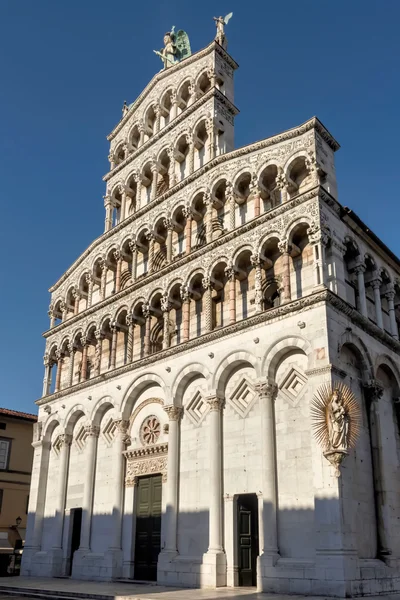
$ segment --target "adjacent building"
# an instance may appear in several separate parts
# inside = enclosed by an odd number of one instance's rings
[[[125,105],[122,118],[108,137],[110,169],[105,176],[105,229],[51,288],[50,327],[45,334],[45,377],[34,443],[34,462],[27,537],[22,570],[25,575],[107,580],[122,578],[156,580],[162,584],[209,587],[255,585],[266,591],[347,596],[400,590],[399,308],[400,261],[353,212],[338,202],[334,156],[340,145],[316,117],[272,137],[235,150],[234,76],[238,65],[227,52],[222,21],[218,20],[218,39],[176,63],[174,32],[165,36],[164,70],[156,74],[131,106]],[[361,428],[355,449],[349,450],[338,477],[314,437],[311,405],[316,391],[337,381],[347,385],[361,406]]]
[[[0,523],[1,543],[5,548],[14,547],[16,540],[20,539],[24,540],[25,536],[33,456],[32,440],[34,427],[38,416],[4,408],[0,408]]]

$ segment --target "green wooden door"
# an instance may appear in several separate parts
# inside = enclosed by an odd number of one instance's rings
[[[237,512],[238,524],[237,528],[238,534],[238,550],[239,586],[252,586],[256,585],[256,561],[258,553],[258,530],[257,497],[253,494],[238,496]]]
[[[157,577],[157,565],[158,555],[160,551],[161,533],[161,516],[162,480],[161,475],[139,478],[136,524],[136,531],[135,554],[134,561],[135,565],[134,576],[136,580],[156,581]]]

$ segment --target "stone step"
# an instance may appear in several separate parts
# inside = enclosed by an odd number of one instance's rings
[[[100,594],[84,592],[68,592],[57,590],[46,590],[34,588],[4,586],[0,585],[0,594],[14,596],[33,597],[48,600],[58,600],[62,598],[66,600],[76,600],[77,598],[97,600],[114,600],[116,596],[112,595]]]

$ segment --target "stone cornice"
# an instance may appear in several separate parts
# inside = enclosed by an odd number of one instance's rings
[[[238,64],[234,60],[217,42],[213,41],[205,48],[193,54],[183,61],[167,69],[163,69],[153,77],[142,92],[137,98],[128,111],[107,137],[107,140],[110,141],[114,138],[127,122],[136,110],[148,95],[158,82],[166,78],[202,58],[206,56],[214,51],[222,57],[234,70],[238,68]]]
[[[164,444],[151,445],[130,450],[123,451],[124,456],[128,459],[132,459],[145,458],[154,456],[167,454],[168,450],[168,443],[162,443]]]
[[[238,236],[246,234],[255,228],[266,223],[304,203],[323,194],[324,189],[318,186],[277,207],[255,218],[232,231],[229,231],[213,241],[165,266],[161,269],[147,276],[142,278],[120,292],[109,297],[102,301],[95,304],[64,322],[44,332],[43,337],[47,338],[58,333],[71,325],[75,325],[88,316],[97,312],[103,308],[116,302],[148,284],[167,275],[172,271],[181,269],[185,265],[196,260],[200,257],[211,252],[215,249],[228,243]]]
[[[223,154],[210,161],[192,174],[174,186],[166,192],[124,220],[109,231],[104,233],[92,242],[88,248],[83,252],[59,279],[49,290],[50,293],[54,292],[84,260],[89,254],[105,240],[111,238],[123,229],[145,214],[152,211],[156,207],[194,181],[218,166],[246,155],[294,138],[299,137],[313,129],[319,132],[322,135],[324,131],[329,137],[330,135],[317,118],[315,117],[298,127],[252,144],[235,150],[229,153]],[[339,147],[335,140],[331,138],[332,142]]]
[[[166,126],[161,129],[134,152],[130,154],[127,158],[103,176],[103,181],[108,181],[139,156],[144,153],[183,121],[190,115],[209,100],[214,97],[225,106],[230,113],[235,117],[239,112],[238,108],[226,98],[227,97],[214,87],[192,105],[188,107],[185,111],[176,117]]]
[[[274,320],[279,320],[296,313],[305,311],[321,303],[325,303],[344,315],[353,323],[357,325],[364,331],[375,339],[379,339],[389,349],[400,355],[400,342],[386,333],[362,315],[354,308],[331,291],[327,289],[323,289],[307,296],[257,314],[220,329],[202,335],[189,341],[151,355],[103,374],[94,378],[58,392],[39,399],[35,402],[39,407],[58,399],[91,387],[99,383],[113,379],[128,372],[132,372],[155,363],[189,351],[196,348],[219,340],[223,337],[238,333]]]

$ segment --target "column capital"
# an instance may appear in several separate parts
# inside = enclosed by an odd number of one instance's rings
[[[206,276],[208,277],[203,277],[202,284],[202,286],[204,290],[208,290],[212,288],[213,286],[213,284],[211,278],[211,277]]]
[[[118,419],[114,419],[114,423],[116,426],[116,430],[118,434],[122,435],[126,435],[127,431],[129,427],[129,420],[122,419],[120,418],[116,418]]]
[[[46,367],[50,366],[51,362],[49,355],[50,354],[45,353],[45,355],[43,357],[43,363],[45,367]]]
[[[151,311],[150,304],[143,304],[142,307],[142,313],[145,319],[149,318],[151,315]]]
[[[387,300],[393,302],[395,298],[396,293],[393,285],[391,285],[384,294]]]
[[[270,400],[275,401],[278,391],[278,387],[276,383],[272,381],[268,380],[266,381],[260,381],[256,382],[255,386],[256,390],[260,397],[265,397]]]
[[[81,339],[81,343],[82,347],[83,348],[88,345],[88,339],[86,335],[82,335],[80,339]]]
[[[205,398],[205,399],[210,408],[210,411],[216,411],[221,412],[223,409],[225,405],[225,398],[215,393],[210,395]]]
[[[366,269],[366,268],[365,264],[361,263],[359,263],[354,267],[354,271],[357,275],[361,273],[365,273]]]
[[[73,439],[72,435],[64,433],[58,436],[59,442],[60,442],[60,446],[70,446],[72,443],[72,439]]]
[[[382,283],[382,279],[379,277],[376,278],[370,281],[371,287],[375,290],[380,288]]]
[[[172,406],[164,406],[164,410],[167,414],[169,418],[170,421],[180,421],[183,415],[183,409],[182,407]]]
[[[89,286],[93,281],[94,280],[93,273],[87,273],[85,276],[85,277],[86,282]]]
[[[100,428],[99,427],[92,424],[88,424],[84,426],[85,432],[89,437],[99,437],[100,432]]]
[[[59,349],[55,351],[55,355],[57,360],[58,361],[62,360],[64,357],[64,352],[60,351],[62,350],[59,350]]]
[[[94,335],[97,341],[101,341],[105,336],[104,332],[100,329],[96,329],[98,330],[95,330]]]
[[[172,306],[171,300],[167,294],[166,294],[162,296],[160,303],[162,312],[169,312]]]
[[[112,202],[111,196],[107,194],[108,195],[103,196],[104,202],[104,207],[107,208],[111,206]]]
[[[155,237],[155,235],[154,231],[148,231],[145,235],[146,238],[149,242],[154,241]]]
[[[189,302],[191,299],[191,292],[189,286],[182,286],[180,290],[180,295],[183,302]]]
[[[182,210],[183,214],[186,219],[192,219],[193,217],[193,211],[191,207],[189,206],[184,206]]]
[[[278,242],[278,248],[281,254],[290,254],[292,249],[292,246],[289,240],[280,240],[282,241]]]
[[[113,254],[115,259],[117,262],[121,260],[122,260],[122,254],[121,250],[117,249],[118,250],[114,250]]]
[[[260,266],[261,264],[261,259],[259,255],[260,254],[252,254],[250,257],[250,261],[253,267],[255,268]]]
[[[136,242],[137,241],[133,241],[129,242],[129,247],[132,253],[133,254],[137,252],[138,250],[138,246]]]
[[[174,224],[172,218],[168,217],[163,219],[163,223],[166,229],[172,231],[174,228]]]
[[[367,398],[371,403],[378,400],[382,397],[384,389],[382,385],[378,380],[374,379],[370,379],[367,383],[363,385],[364,391]]]
[[[74,289],[72,293],[74,298],[76,299],[80,299],[82,296],[81,291],[79,289],[75,288]]]
[[[229,280],[233,280],[235,279],[236,271],[234,266],[232,265],[228,265],[224,270],[225,275]]]
[[[67,346],[68,350],[70,354],[70,355],[74,353],[76,351],[76,347],[74,343],[75,342],[69,342]]]
[[[133,314],[128,313],[126,316],[125,321],[126,321],[126,325],[129,327],[133,325],[134,327],[135,323],[135,320]]]

